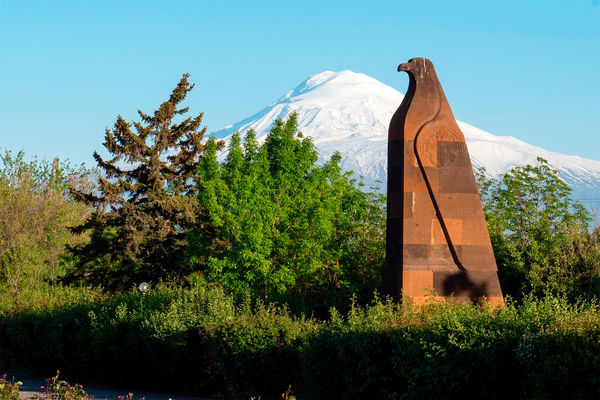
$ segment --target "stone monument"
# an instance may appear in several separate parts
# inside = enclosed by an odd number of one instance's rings
[[[457,124],[431,61],[425,58],[414,58],[398,67],[399,71],[406,71],[410,78],[408,91],[398,109],[391,119],[388,136],[387,222],[386,259],[382,272],[382,293],[398,299],[403,295],[412,299],[414,303],[421,304],[433,295],[446,299],[453,297],[458,301],[479,302],[484,296],[495,306],[504,304],[494,256],[481,203],[464,136]]]

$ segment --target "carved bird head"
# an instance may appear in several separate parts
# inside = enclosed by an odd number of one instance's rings
[[[434,68],[432,63],[429,59],[420,57],[410,59],[407,63],[400,64],[398,67],[398,71],[404,71],[408,73],[416,78],[420,77],[421,79],[425,76],[433,72],[434,72]]]

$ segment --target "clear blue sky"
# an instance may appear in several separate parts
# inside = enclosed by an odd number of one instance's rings
[[[91,153],[102,148],[105,127],[112,126],[118,113],[134,119],[138,108],[151,113],[167,96],[185,71],[197,85],[188,102],[193,112],[203,112],[210,132],[249,116],[285,93],[310,75],[321,71],[349,69],[367,74],[403,92],[409,83],[406,74],[395,72],[398,64],[419,55],[433,60],[456,117],[497,135],[510,135],[546,149],[600,160],[600,0],[522,1],[279,1],[231,2],[171,1],[0,1],[0,147],[51,158],[56,155],[93,166]]]

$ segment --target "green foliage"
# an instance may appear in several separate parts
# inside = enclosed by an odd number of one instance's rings
[[[277,120],[263,145],[259,145],[252,130],[246,134],[243,143],[238,132],[233,135],[225,162],[219,165],[216,154],[217,146],[214,139],[209,139],[205,156],[200,162],[198,169],[200,180],[199,198],[202,210],[198,228],[190,237],[192,260],[199,268],[204,281],[217,282],[227,289],[239,294],[250,288],[253,294],[268,298],[302,299],[313,304],[328,305],[339,303],[355,292],[370,296],[379,283],[379,271],[384,255],[384,227],[385,213],[383,197],[375,194],[362,192],[348,173],[343,173],[340,167],[341,155],[337,152],[322,167],[317,164],[317,152],[312,142],[297,131],[297,118],[294,112],[287,121]]]
[[[41,388],[45,390],[40,394],[34,395],[34,400],[86,400],[91,398],[83,388],[81,384],[76,384],[72,385],[65,381],[59,379],[60,372],[56,370],[56,375],[52,378],[47,379],[46,386]]]
[[[346,315],[332,309],[330,320],[320,321],[290,314],[287,309],[247,300],[237,303],[222,290],[196,286],[186,289],[160,284],[144,296],[133,290],[109,298],[92,289],[56,287],[42,291],[21,292],[8,304],[0,303],[0,368],[47,376],[59,368],[64,375],[76,380],[115,385],[141,386],[148,390],[167,391],[199,396],[229,395],[239,398],[254,396],[279,397],[291,384],[299,398],[564,398],[597,398],[600,394],[600,311],[597,303],[570,302],[564,297],[547,297],[541,300],[527,295],[519,305],[509,300],[505,308],[495,310],[467,304],[435,303],[417,309],[408,304],[375,301],[368,307],[351,306]]]
[[[142,122],[129,123],[119,116],[113,130],[107,129],[104,145],[113,157],[108,161],[94,154],[102,173],[95,187],[89,182],[89,172],[35,160],[26,163],[21,152],[0,157],[0,368],[47,376],[60,368],[66,376],[113,385],[144,386],[149,390],[172,391],[174,381],[181,394],[290,397],[291,387],[303,398],[438,398],[471,397],[511,398],[600,397],[600,309],[593,297],[599,295],[599,229],[589,230],[590,214],[570,197],[570,189],[541,158],[535,166],[516,167],[496,180],[479,175],[480,190],[504,292],[519,300],[499,309],[468,304],[436,303],[420,307],[376,300],[364,307],[379,283],[384,254],[385,209],[383,196],[363,192],[350,173],[342,173],[339,152],[321,166],[313,143],[297,131],[297,115],[276,122],[264,144],[260,146],[253,131],[233,135],[225,162],[216,161],[221,144],[212,138],[203,144],[202,114],[175,121],[189,110],[176,108],[193,87],[184,76],[167,101],[151,116],[139,112]],[[121,290],[109,296],[97,288],[48,285],[77,262],[69,277]],[[56,375],[48,386],[50,398],[85,398],[80,386],[70,386]],[[18,399],[18,385],[1,378],[0,399]],[[146,295],[127,287],[141,279],[158,282]],[[173,282],[193,272],[190,287],[178,287]],[[299,310],[327,318],[308,319]],[[87,234],[77,238],[67,227],[77,225],[73,232]]]
[[[0,400],[20,400],[19,391],[19,387],[23,383],[19,381],[17,382],[11,381],[6,380],[6,373],[0,379]]]
[[[151,116],[139,111],[141,122],[128,123],[119,115],[112,130],[106,129],[104,146],[113,157],[106,162],[97,152],[94,156],[103,174],[98,180],[99,193],[92,194],[74,190],[78,198],[95,208],[89,219],[76,228],[75,232],[90,232],[91,240],[88,244],[72,248],[73,252],[79,259],[78,267],[70,279],[82,277],[88,282],[104,285],[111,288],[125,288],[137,280],[152,280],[179,276],[187,272],[184,261],[187,251],[186,235],[199,210],[197,199],[198,178],[195,172],[197,163],[204,150],[202,141],[206,128],[201,127],[203,114],[182,119],[188,108],[177,108],[194,86],[188,82],[189,74],[185,74],[170,96]]]
[[[27,162],[22,151],[15,154],[8,151],[0,155],[0,233],[0,283],[6,283],[15,291],[43,280],[53,280],[64,274],[71,262],[65,255],[65,245],[77,243],[79,239],[69,231],[68,227],[81,221],[89,211],[83,204],[73,201],[69,194],[67,185],[79,186],[82,191],[89,190],[88,177],[90,172],[81,167],[77,169],[70,167],[69,163],[49,162],[35,158]]]
[[[573,297],[583,296],[587,297],[597,294],[596,282],[600,269],[598,230],[589,231],[590,214],[582,205],[570,199],[571,188],[559,178],[557,171],[550,168],[545,160],[538,158],[537,165],[518,166],[497,179],[487,179],[482,171],[479,175],[480,192],[499,271],[499,275],[504,292],[518,298],[524,293],[546,294],[567,294]]]

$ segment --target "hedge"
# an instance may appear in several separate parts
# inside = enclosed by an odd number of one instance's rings
[[[600,398],[600,315],[597,303],[570,304],[562,298],[526,299],[521,305],[510,304],[496,311],[485,307],[447,303],[430,305],[422,308],[375,301],[368,307],[351,306],[347,314],[341,315],[333,308],[327,322],[291,314],[286,308],[247,301],[237,302],[221,290],[198,286],[189,288],[160,285],[144,296],[134,291],[108,297],[98,289],[58,287],[19,293],[0,293],[0,369],[49,377],[61,369],[61,376],[82,382],[200,396],[280,398],[290,384],[298,398],[530,398]]]

